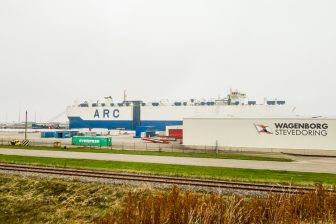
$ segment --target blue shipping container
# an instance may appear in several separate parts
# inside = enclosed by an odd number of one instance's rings
[[[41,132],[41,138],[54,138],[55,136],[55,132]]]
[[[157,131],[154,126],[137,126],[136,128],[136,132],[134,138],[141,138],[141,133],[144,132],[153,132]]]
[[[57,132],[52,132],[54,133],[54,137],[57,138],[70,138],[78,135],[79,132],[77,131],[55,131]]]

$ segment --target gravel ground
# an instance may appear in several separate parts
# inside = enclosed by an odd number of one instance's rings
[[[115,180],[99,178],[81,177],[72,177],[64,175],[48,174],[41,174],[29,172],[15,171],[9,171],[0,169],[0,174],[13,175],[19,175],[27,177],[31,177],[50,178],[62,179],[72,181],[77,180],[75,181],[88,182],[95,182],[108,184],[121,185],[139,187],[144,188],[148,188],[169,189],[174,185],[170,184],[163,184],[135,181]],[[246,196],[249,195],[262,195],[267,193],[251,191],[235,190],[217,188],[198,187],[182,185],[178,187],[185,190],[204,192],[211,192],[228,195],[234,194]]]

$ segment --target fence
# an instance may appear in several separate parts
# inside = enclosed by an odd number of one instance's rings
[[[30,146],[42,146],[53,147],[55,142],[60,142],[61,146],[67,148],[100,149],[122,150],[143,151],[169,152],[195,153],[220,153],[223,151],[218,151],[218,147],[214,146],[192,147],[188,147],[181,144],[175,142],[168,144],[155,143],[120,141],[112,141],[112,146],[86,146],[72,145],[71,140],[69,139],[45,139],[47,140],[39,139],[30,139]],[[15,139],[9,138],[1,138],[0,143],[2,145],[10,145],[10,141]],[[233,150],[236,151],[238,150]]]

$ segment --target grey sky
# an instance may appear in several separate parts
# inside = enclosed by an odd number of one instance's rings
[[[223,97],[231,87],[246,92],[251,99],[257,99],[260,103],[264,97],[284,99],[298,108],[299,112],[307,114],[336,114],[336,0],[285,0],[281,1],[259,0],[254,1],[246,0],[218,1],[212,0],[172,0],[168,1],[150,0],[105,0],[59,0],[55,1],[41,0],[0,0],[0,75],[1,79],[0,100],[1,106],[0,121],[18,121],[19,107],[29,109],[31,121],[37,111],[37,119],[46,121],[65,110],[66,106],[75,100],[96,99],[111,95],[117,100],[122,100],[123,90],[127,88],[129,99],[179,99],[217,97],[220,93]]]

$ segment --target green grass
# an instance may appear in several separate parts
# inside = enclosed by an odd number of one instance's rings
[[[112,206],[118,203],[128,191],[134,191],[134,187],[131,188],[126,186],[105,184],[101,183],[72,181],[53,178],[25,177],[26,176],[0,174],[0,223],[12,224],[16,223],[21,224],[28,224],[32,223],[37,224],[55,223],[59,224],[80,223],[95,223],[95,220],[103,216],[110,211]]]
[[[286,158],[274,157],[260,156],[250,155],[238,153],[232,153],[222,152],[218,154],[212,153],[202,153],[180,152],[147,151],[133,150],[125,150],[109,149],[75,148],[69,148],[65,149],[45,146],[16,146],[0,145],[1,148],[10,148],[29,149],[38,150],[61,151],[85,152],[104,153],[120,154],[141,155],[149,155],[162,156],[185,157],[204,158],[227,159],[246,160],[267,161],[290,162],[294,160]]]
[[[48,158],[40,157],[30,157],[6,155],[0,155],[0,162],[18,163],[25,164],[33,164],[49,166],[66,167],[105,170],[124,171],[157,174],[177,176],[187,176],[231,180],[262,182],[284,183],[293,184],[313,184],[319,182],[319,183],[335,185],[336,183],[336,174],[315,173],[301,172],[277,171],[232,168],[210,167],[191,166],[179,165],[156,164],[146,163],[123,162],[75,159]]]

